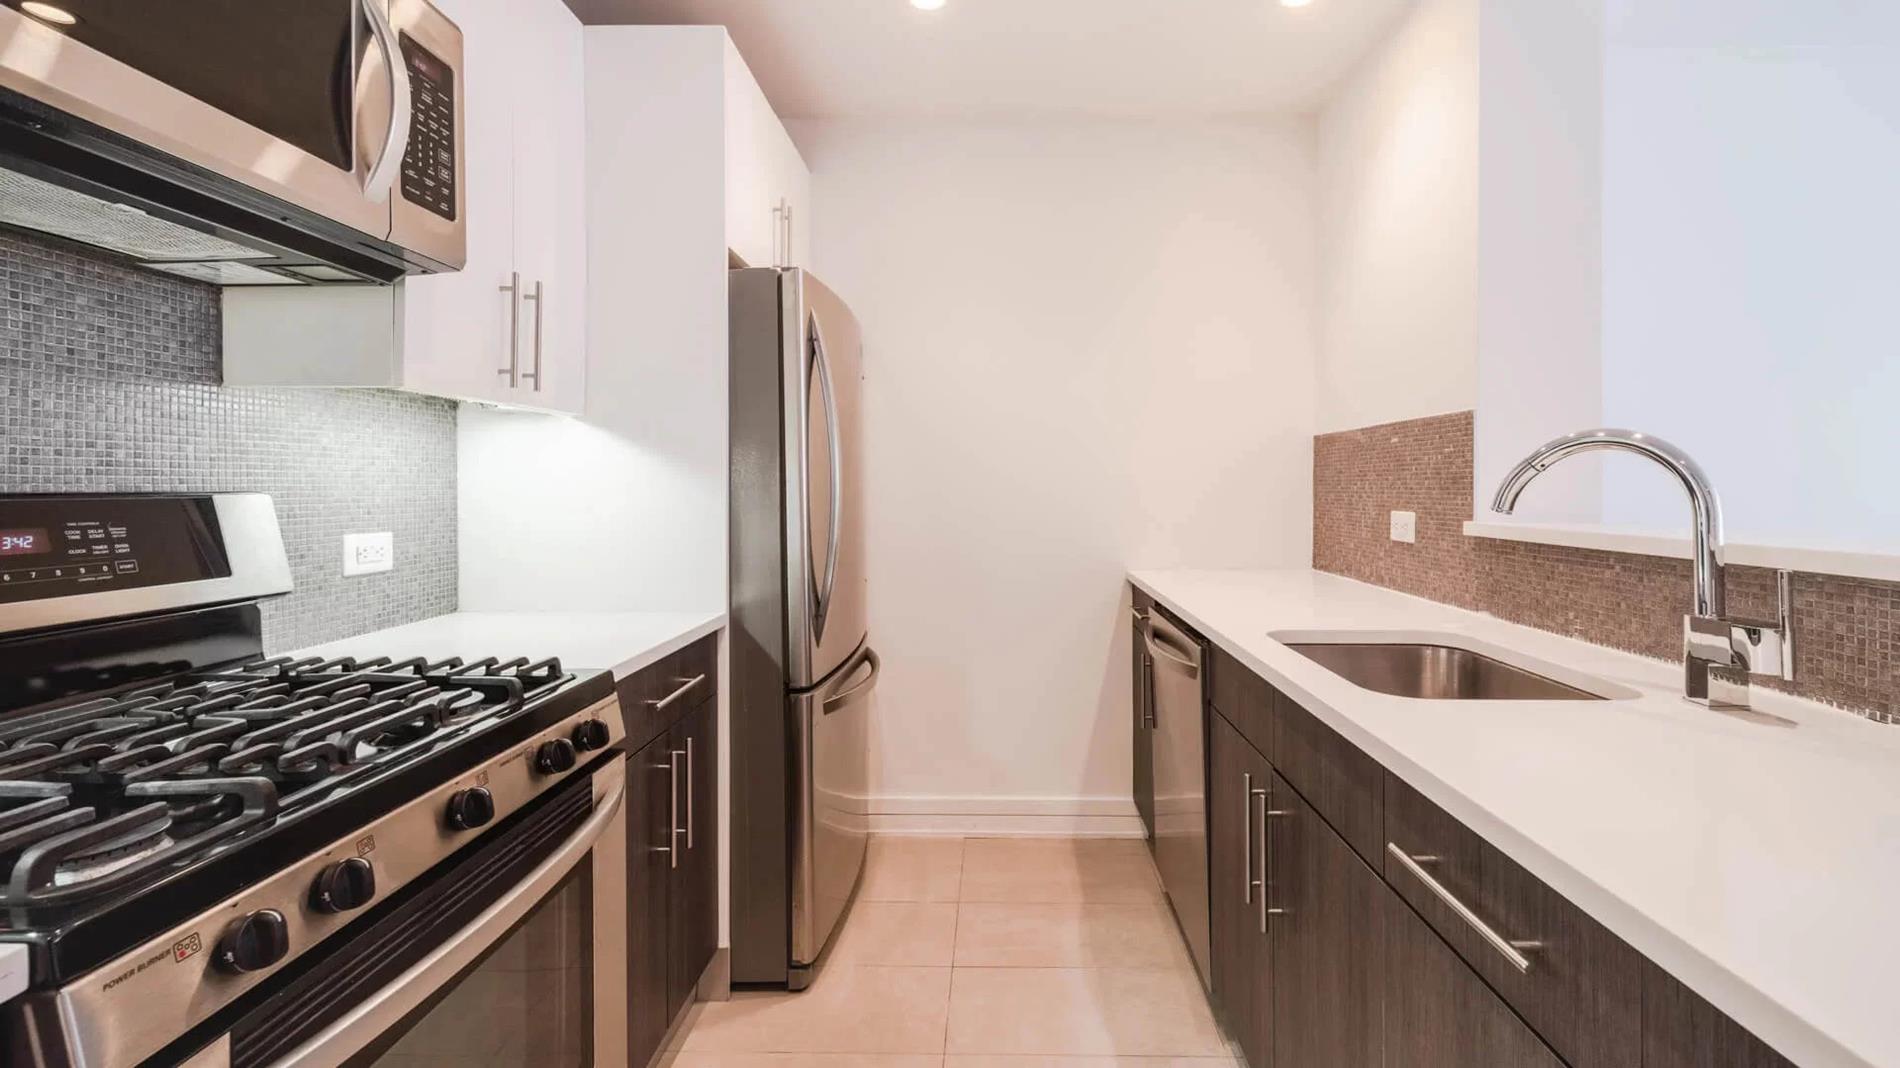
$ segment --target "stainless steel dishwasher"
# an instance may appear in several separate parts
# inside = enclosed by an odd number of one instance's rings
[[[1156,609],[1148,613],[1142,636],[1153,666],[1154,855],[1166,892],[1204,982],[1209,980],[1210,946],[1203,682],[1204,642]]]

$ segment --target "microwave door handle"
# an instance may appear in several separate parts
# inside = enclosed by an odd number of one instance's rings
[[[384,143],[375,163],[364,180],[364,193],[374,202],[384,202],[393,187],[410,138],[413,116],[410,81],[396,34],[384,9],[385,0],[361,0],[361,5],[377,45],[384,55],[391,100],[391,119]]]

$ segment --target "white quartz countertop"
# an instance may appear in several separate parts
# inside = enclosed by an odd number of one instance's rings
[[[396,659],[418,656],[440,659],[456,655],[472,661],[486,656],[539,658],[558,656],[566,669],[610,669],[619,680],[725,626],[724,613],[656,612],[458,612],[297,650],[295,656],[389,656]]]
[[[1682,669],[1331,575],[1302,570],[1273,572],[1136,571],[1135,584],[1744,1026],[1799,1064],[1900,1067],[1900,728],[1756,688],[1755,707],[1793,722],[1779,726],[1709,711],[1680,697]],[[1288,648],[1271,633],[1313,631],[1448,632],[1494,646],[1514,659],[1543,661],[1559,678],[1585,672],[1626,696],[1608,701],[1421,701],[1365,691]]]

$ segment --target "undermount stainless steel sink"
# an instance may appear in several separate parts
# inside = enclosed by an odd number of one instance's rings
[[[1603,696],[1545,677],[1471,650],[1445,645],[1414,642],[1368,643],[1329,643],[1287,642],[1287,646],[1361,688],[1396,696],[1436,700],[1608,700]]]

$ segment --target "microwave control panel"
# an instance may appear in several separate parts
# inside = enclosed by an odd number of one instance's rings
[[[227,577],[231,571],[213,503],[210,497],[0,497],[0,605],[123,588],[160,585]]]
[[[455,220],[457,212],[456,124],[454,70],[405,33],[399,40],[411,83],[412,113],[411,132],[401,167],[401,193],[404,198],[447,220]]]

